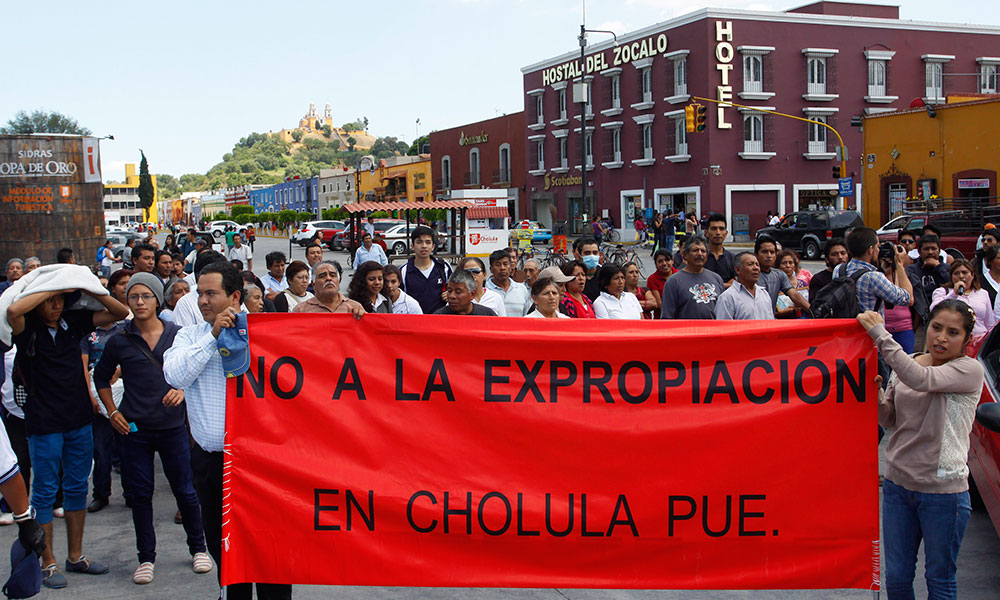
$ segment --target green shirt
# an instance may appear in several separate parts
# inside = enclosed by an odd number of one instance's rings
[[[234,244],[234,238],[237,232],[231,231],[226,231],[225,236],[227,247],[232,247]]]

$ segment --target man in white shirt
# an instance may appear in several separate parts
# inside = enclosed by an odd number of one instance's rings
[[[486,289],[494,291],[503,297],[506,316],[517,317],[523,317],[531,307],[532,302],[529,290],[523,284],[510,279],[511,262],[507,250],[496,250],[489,256],[491,276],[485,285]]]
[[[760,267],[756,255],[750,252],[741,252],[734,259],[736,278],[731,286],[724,291],[719,297],[716,304],[716,318],[720,320],[771,320],[775,318],[768,291],[763,287],[757,284],[760,276]]]
[[[357,249],[354,261],[354,268],[356,269],[366,262],[373,261],[378,263],[383,266],[388,265],[388,260],[381,246],[373,244],[373,236],[366,231],[362,237],[362,245]]]
[[[228,258],[231,260],[240,260],[243,264],[246,270],[252,271],[252,252],[249,246],[243,244],[241,236],[238,235],[233,238],[234,246],[228,251]]]
[[[369,235],[374,236],[375,230],[374,221],[373,217],[369,216],[366,223],[363,224],[364,229]]]

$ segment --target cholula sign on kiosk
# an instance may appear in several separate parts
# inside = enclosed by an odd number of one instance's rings
[[[486,257],[495,250],[503,249],[509,246],[507,195],[506,190],[478,189],[480,190],[458,190],[453,192],[451,199],[469,201],[475,205],[466,211],[466,251],[468,256]]]

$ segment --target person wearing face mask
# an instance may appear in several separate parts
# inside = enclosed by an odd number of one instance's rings
[[[481,259],[477,257],[468,257],[460,263],[459,268],[464,270],[471,274],[477,283],[477,287],[473,297],[473,302],[480,305],[488,307],[495,312],[497,316],[507,316],[504,298],[498,293],[485,287],[487,278],[485,265]]]
[[[942,301],[952,299],[964,302],[972,308],[976,316],[975,325],[972,334],[972,340],[969,346],[970,350],[974,351],[985,336],[997,322],[993,306],[989,300],[989,294],[981,288],[978,280],[973,273],[974,265],[966,259],[957,259],[949,266],[950,286],[943,286],[934,290],[930,306],[931,310]]]
[[[601,261],[601,257],[599,245],[596,239],[592,238],[581,238],[576,241],[574,245],[576,254],[579,254],[579,260],[585,265],[587,282],[585,286],[584,293],[592,303],[599,296],[601,291],[597,281],[596,277]]]
[[[917,553],[922,541],[924,547],[926,584],[930,598],[957,598],[956,560],[971,512],[967,464],[972,426],[984,381],[984,368],[977,360],[966,355],[966,348],[972,338],[976,318],[973,309],[964,302],[948,298],[937,304],[930,312],[924,352],[909,357],[884,328],[881,316],[872,310],[856,317],[874,341],[892,372],[885,390],[881,389],[881,377],[876,377],[879,394],[879,421],[881,426],[891,429],[885,451],[885,477],[882,487],[882,522],[885,575],[884,586],[890,598],[912,598]]]

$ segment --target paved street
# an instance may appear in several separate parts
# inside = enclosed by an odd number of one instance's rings
[[[123,504],[119,479],[115,476],[111,506],[94,515],[88,515],[84,549],[88,556],[109,565],[112,571],[105,576],[68,575],[69,588],[65,590],[43,590],[39,598],[72,598],[76,600],[135,598],[165,599],[170,598],[213,599],[217,596],[216,573],[196,575],[191,570],[182,528],[171,521],[176,508],[165,479],[159,471],[154,506],[158,540],[158,556],[155,580],[151,585],[141,587],[131,583],[131,575],[137,565],[130,514]],[[358,599],[505,600],[509,599],[554,600],[635,600],[670,599],[695,600],[718,599],[862,599],[872,597],[866,590],[718,591],[581,590],[575,589],[476,589],[296,586],[293,597],[303,599]],[[958,574],[961,598],[975,600],[996,599],[1000,588],[1000,540],[984,510],[974,510],[959,558]],[[255,245],[256,273],[264,274],[264,255],[271,250],[289,251],[287,241],[263,238]],[[55,522],[56,554],[60,561],[66,557],[65,524],[58,518]],[[0,548],[7,548],[16,535],[16,527],[0,528]],[[926,592],[920,574],[924,567],[918,564],[917,597],[926,597]],[[326,252],[325,256],[345,262],[346,252]],[[291,259],[302,259],[304,251],[293,244]],[[821,267],[817,261],[808,267],[814,271]],[[323,566],[318,560],[314,568],[322,570]]]

